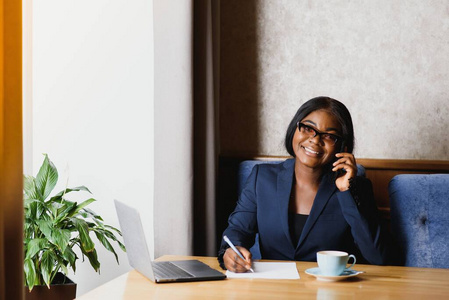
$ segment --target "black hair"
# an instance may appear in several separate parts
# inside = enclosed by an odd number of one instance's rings
[[[303,120],[306,116],[315,111],[320,110],[325,110],[329,112],[337,118],[337,120],[341,126],[342,131],[341,134],[344,140],[337,143],[341,146],[344,141],[344,146],[348,148],[345,152],[352,153],[354,148],[354,132],[352,120],[350,113],[344,104],[337,100],[328,97],[320,96],[311,99],[304,103],[298,110],[288,126],[284,143],[286,150],[291,156],[295,157],[295,155],[292,144],[293,138],[297,127],[297,123]]]

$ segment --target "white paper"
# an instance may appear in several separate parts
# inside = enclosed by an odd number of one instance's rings
[[[250,271],[243,273],[235,273],[228,270],[226,274],[228,278],[248,278],[271,279],[299,279],[300,277],[296,267],[296,263],[292,262],[253,262],[252,266],[254,273]]]

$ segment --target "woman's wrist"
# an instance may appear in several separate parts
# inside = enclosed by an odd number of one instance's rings
[[[358,207],[360,204],[360,202],[358,194],[358,190],[357,177],[353,177],[348,180],[349,182],[349,186],[348,190],[349,190],[351,194],[354,199],[354,200]]]
[[[220,266],[223,270],[227,270],[226,266],[225,268],[224,260],[223,258],[226,251],[229,247],[230,246],[224,246],[219,250],[217,258]]]

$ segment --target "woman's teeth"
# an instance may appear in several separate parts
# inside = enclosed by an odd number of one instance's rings
[[[304,146],[305,151],[310,153],[318,155],[320,153],[315,151],[314,151],[305,147]]]

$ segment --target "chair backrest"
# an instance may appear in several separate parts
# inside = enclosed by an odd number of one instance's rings
[[[238,194],[239,196],[254,166],[260,164],[276,164],[284,162],[284,160],[265,161],[259,160],[247,160],[239,163],[238,177],[239,175],[238,182]],[[258,235],[256,235],[255,243],[250,250],[254,259],[261,259],[261,252],[260,254]],[[357,165],[358,170],[357,175],[361,176],[365,176],[365,169],[362,165],[358,164]]]
[[[397,175],[390,181],[389,188],[391,215],[391,227],[392,233],[396,238],[401,247],[403,257],[406,266],[440,268],[449,268],[449,174],[434,174],[430,175],[414,174]]]
[[[239,196],[254,166],[260,164],[276,164],[284,162],[284,160],[267,161],[257,160],[245,160],[239,164],[238,173],[238,186],[237,190]]]

